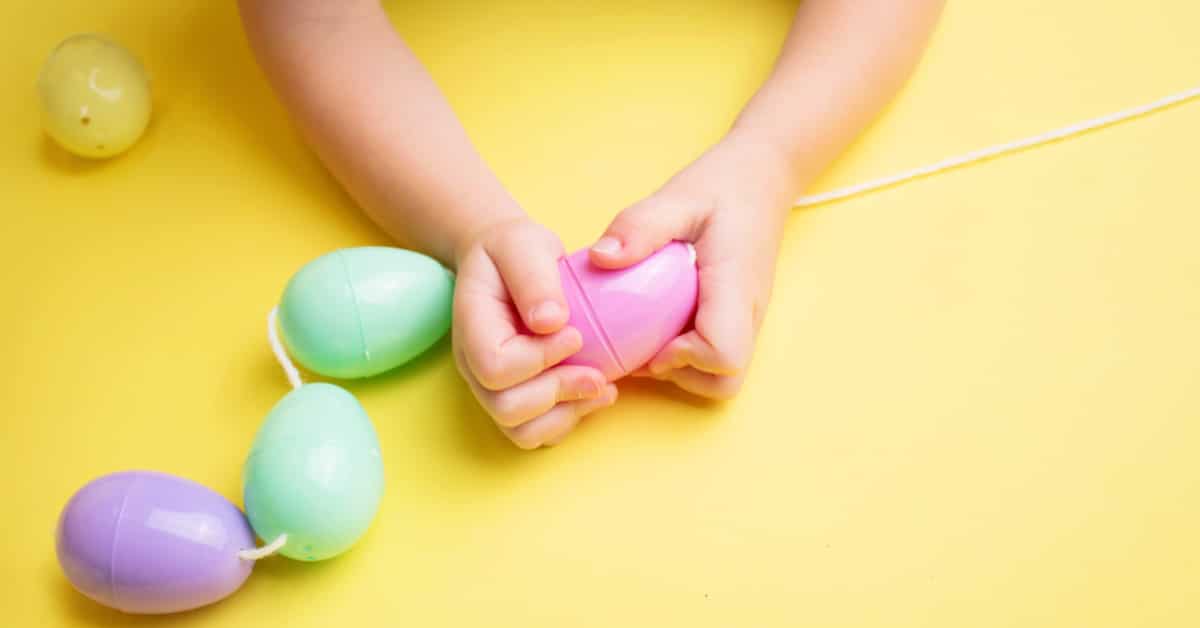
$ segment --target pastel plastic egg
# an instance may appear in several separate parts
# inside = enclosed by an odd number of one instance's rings
[[[237,552],[255,547],[255,538],[244,516],[233,504],[215,492],[192,481],[162,473],[146,471],[126,471],[103,476],[85,485],[69,500],[61,514],[56,531],[57,556],[64,573],[76,589],[96,602],[130,613],[166,613],[182,611],[213,603],[235,592],[250,574],[254,562],[240,559]]]
[[[151,112],[149,79],[141,63],[131,52],[112,40],[93,34],[82,34],[65,39],[52,52],[44,64],[38,83],[43,125],[48,134],[65,149],[80,156],[94,158],[110,157],[126,150],[140,138],[148,124]]]
[[[326,376],[346,379],[368,377],[396,368],[423,352],[439,340],[450,327],[454,282],[452,274],[433,259],[409,250],[387,247],[362,247],[339,250],[313,260],[296,273],[288,283],[279,306],[279,325],[284,344],[294,359],[312,371]]]
[[[603,372],[611,382],[642,366],[688,326],[697,307],[698,277],[693,250],[689,244],[672,242],[637,264],[623,269],[612,270],[600,269],[589,262],[587,248],[576,252],[560,260],[560,275],[569,310],[569,324],[579,330],[583,338],[583,348],[567,359],[563,363],[591,366]]]
[[[290,392],[271,410],[256,436],[244,470],[244,501],[248,517],[255,532],[268,543],[287,533],[287,540],[279,552],[290,558],[310,561],[331,558],[349,549],[368,529],[379,506],[384,480],[381,454],[375,430],[363,408],[349,392],[333,384],[311,383]]]

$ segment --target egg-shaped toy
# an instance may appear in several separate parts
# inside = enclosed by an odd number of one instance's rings
[[[151,113],[151,96],[148,76],[138,58],[115,41],[95,34],[80,34],[66,39],[53,50],[44,64],[38,80],[38,85],[43,125],[47,133],[64,148],[80,156],[92,158],[110,157],[125,151],[141,137],[149,122]]]
[[[216,492],[190,480],[152,471],[124,471],[103,476],[90,482],[73,495],[61,513],[56,532],[57,557],[65,575],[78,591],[100,603],[128,613],[152,614],[182,611],[216,602],[236,591],[251,572],[254,562],[238,558],[238,551],[254,548],[255,539],[247,520],[236,506]]]
[[[300,269],[289,281],[279,304],[278,321],[283,342],[294,359],[314,373],[342,379],[367,377],[393,369],[423,352],[440,339],[450,327],[454,283],[453,274],[432,258],[409,250],[389,247],[361,247],[338,250],[317,258]]]
[[[273,407],[256,435],[244,469],[244,505],[253,530],[267,543],[287,534],[286,542],[278,552],[290,558],[308,561],[325,560],[346,551],[367,531],[379,507],[384,481],[382,458],[375,429],[363,408],[349,392],[333,384],[310,382],[290,392]]]
[[[635,265],[620,269],[602,269],[591,264],[587,248],[560,259],[560,275],[569,310],[569,325],[578,329],[583,339],[582,349],[563,362],[598,368],[611,382],[642,366],[688,326],[697,307],[698,279],[694,251],[688,243],[672,242]]]

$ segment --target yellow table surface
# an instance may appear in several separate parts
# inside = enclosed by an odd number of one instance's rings
[[[457,377],[446,343],[395,373],[350,386],[378,425],[387,470],[387,493],[373,529],[353,552],[322,565],[267,559],[236,596],[205,610],[162,618],[125,618],[74,593],[56,565],[52,535],[58,511],[73,491],[100,474],[127,468],[157,469],[196,479],[240,503],[240,465],[261,418],[288,389],[264,342],[264,318],[291,273],[314,256],[344,246],[386,243],[307,152],[252,61],[231,2],[6,2],[0,164],[5,219],[0,224],[3,559],[0,563],[0,626],[783,626],[1195,626],[1200,624],[1200,180],[1196,157],[1200,104],[863,198],[794,214],[786,234],[775,296],[744,393],[726,406],[707,405],[650,384],[622,385],[623,400],[553,450],[522,453],[496,433]],[[558,2],[397,2],[394,20],[439,80],[483,152],[525,206],[573,248],[590,242],[618,209],[644,195],[716,138],[768,69],[796,4],[786,1]],[[1156,98],[1200,82],[1200,4],[1187,0],[1136,3],[1016,0],[951,3],[918,75],[879,122],[818,186],[825,190]],[[33,84],[44,55],[65,35],[90,30],[108,31],[140,54],[155,77],[156,112],[149,134],[127,156],[88,164],[62,154],[39,130]]]

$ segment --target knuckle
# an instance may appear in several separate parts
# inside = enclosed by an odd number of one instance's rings
[[[584,404],[582,404],[574,410],[573,415],[574,419],[581,419],[587,416],[604,409],[610,405],[598,400],[594,400]]]
[[[724,349],[718,347],[715,359],[716,363],[715,365],[724,375],[734,376],[742,374],[746,370],[749,360],[749,351],[739,347],[726,348]]]
[[[609,231],[617,235],[624,240],[633,240],[644,235],[649,227],[653,227],[661,218],[657,208],[649,206],[634,206],[622,212],[613,222]]]
[[[491,407],[491,413],[494,419],[500,426],[511,427],[520,423],[524,417],[522,415],[522,405],[519,399],[509,392],[497,394],[492,400]]]
[[[692,195],[666,191],[660,192],[653,196],[628,208],[629,212],[636,215],[643,220],[649,219],[672,222],[689,218],[693,215],[697,205],[697,200]]]
[[[539,372],[543,372],[555,366],[557,363],[555,352],[549,349],[543,348],[540,352],[539,359],[540,357],[540,367]],[[558,385],[562,385],[561,379]]]
[[[634,229],[643,217],[645,211],[641,209],[641,204],[630,207],[620,212],[612,221],[609,231],[611,233],[623,235]]]
[[[660,214],[675,204],[670,199],[665,197],[660,191],[629,206],[618,215],[618,218],[628,217],[635,218],[640,218],[650,215],[655,215]]]
[[[538,448],[541,444],[535,437],[526,430],[514,429],[512,430],[507,430],[506,433],[511,442],[519,448],[525,450],[533,450]]]
[[[494,242],[494,246],[507,249],[522,247],[527,237],[521,224],[513,224],[496,234]]]
[[[541,225],[530,221],[522,221],[512,224],[502,232],[497,235],[496,244],[526,253],[538,253],[545,252],[549,254],[554,254],[563,248],[561,241],[553,232]]]
[[[554,374],[555,392],[557,401],[566,401],[575,396],[575,392],[580,388],[577,382],[579,377],[573,377],[568,373],[558,372]]]
[[[644,200],[621,211],[612,221],[609,232],[623,237],[633,237],[644,231],[647,224],[652,224],[660,220],[664,209],[656,201]]]
[[[733,399],[741,390],[743,383],[743,379],[739,377],[724,377],[717,382],[712,391],[713,398],[722,401],[728,401]]]
[[[504,361],[498,349],[491,349],[479,353],[473,361],[475,375],[482,386],[490,390],[497,390],[504,387],[506,375],[506,370]]]
[[[501,273],[509,293],[514,296],[521,294],[540,300],[549,298],[559,288],[557,262],[557,256],[548,254],[544,256],[526,256],[504,268]]]
[[[574,374],[569,374],[559,375],[558,382],[559,398],[565,401],[583,399],[591,397],[599,389],[599,385],[594,382],[594,378],[590,375],[586,373],[578,373]]]
[[[537,230],[537,238],[542,245],[546,247],[546,251],[555,258],[565,250],[561,240],[554,232],[541,225],[533,225]]]

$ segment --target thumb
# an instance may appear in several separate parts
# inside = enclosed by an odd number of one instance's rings
[[[589,261],[602,268],[622,268],[635,264],[675,239],[692,240],[697,212],[694,207],[686,203],[668,201],[657,196],[652,196],[620,212],[609,226],[605,233],[590,249]]]

